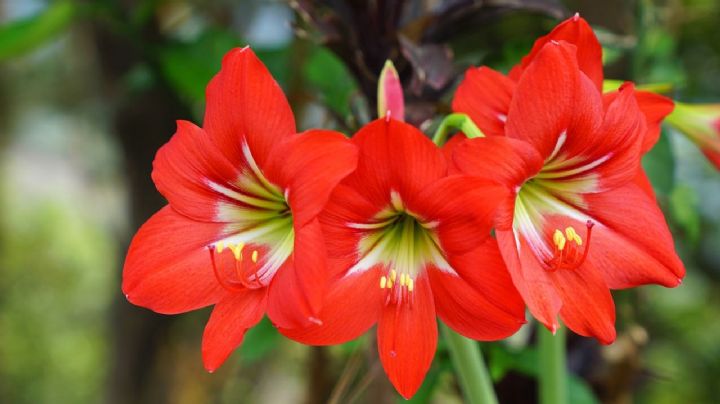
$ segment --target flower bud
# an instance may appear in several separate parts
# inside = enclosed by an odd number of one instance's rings
[[[377,97],[378,117],[381,118],[387,115],[399,121],[404,121],[404,103],[402,87],[398,73],[391,61],[387,60],[380,75],[378,83]]]
[[[720,104],[689,104],[677,102],[674,112],[667,117],[666,122],[683,134],[689,139],[695,143],[716,168],[720,170]]]

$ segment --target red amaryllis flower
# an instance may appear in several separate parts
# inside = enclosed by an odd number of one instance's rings
[[[600,92],[603,88],[602,47],[589,24],[576,13],[574,16],[562,22],[547,35],[536,40],[531,52],[517,65],[510,72],[508,76],[485,66],[469,69],[457,90],[452,105],[454,111],[467,113],[486,135],[504,135],[506,122],[511,100],[517,84],[524,71],[534,60],[544,46],[551,41],[565,41],[577,47],[577,57],[579,68]],[[635,91],[636,101],[646,118],[647,130],[645,134],[642,148],[643,152],[648,151],[657,141],[660,131],[660,123],[673,109],[673,101],[667,98],[647,91]],[[603,103],[608,104],[618,95],[616,90],[605,95]]]
[[[523,61],[517,82],[495,73],[495,83],[504,83],[506,92],[499,92],[508,105],[493,104],[496,123],[488,124],[491,110],[475,100],[468,100],[474,93],[467,91],[457,93],[455,105],[474,105],[480,108],[488,133],[502,136],[456,141],[453,150],[453,161],[461,171],[500,179],[515,191],[498,212],[496,232],[501,251],[515,284],[534,316],[552,330],[556,330],[558,313],[569,328],[582,335],[595,337],[605,344],[615,339],[613,300],[608,289],[620,289],[650,283],[676,287],[684,275],[684,269],[674,250],[672,239],[662,214],[648,191],[636,183],[641,172],[640,157],[653,141],[647,140],[649,115],[642,113],[633,86],[627,83],[615,94],[603,96],[600,89],[601,80],[587,55],[591,54],[579,40],[577,47],[564,41],[549,40],[532,52],[530,62]],[[562,24],[554,32],[583,21],[576,18]]]
[[[524,306],[511,281],[494,240],[489,237],[493,212],[508,190],[496,183],[478,178],[446,177],[447,164],[442,152],[417,129],[407,124],[389,118],[374,121],[359,131],[352,139],[359,149],[358,168],[336,188],[320,218],[327,236],[330,267],[337,271],[319,318],[323,324],[295,330],[282,329],[284,334],[303,343],[321,345],[341,343],[356,338],[377,322],[378,349],[385,371],[400,394],[409,399],[418,389],[432,361],[436,347],[437,335],[436,314],[451,328],[468,337],[481,340],[497,340],[513,334],[524,322]]]
[[[678,102],[675,111],[668,117],[667,122],[696,144],[715,167],[720,170],[720,104],[687,104]]]
[[[277,326],[292,327],[316,321],[327,281],[324,239],[316,216],[324,206],[334,186],[356,166],[357,150],[341,134],[327,131],[312,131],[296,134],[293,114],[279,86],[249,48],[231,50],[224,58],[221,71],[208,85],[204,129],[180,120],[176,134],[157,153],[152,176],[158,189],[170,203],[146,222],[134,237],[125,262],[122,288],[130,302],[161,313],[175,314],[215,304],[204,333],[202,350],[205,367],[211,371],[217,368],[240,343],[246,330],[256,324],[265,312]]]

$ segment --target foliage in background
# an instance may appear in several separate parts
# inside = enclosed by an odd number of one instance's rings
[[[29,184],[12,177],[14,160],[3,158],[0,278],[0,401],[23,403],[48,402],[98,402],[104,397],[110,296],[117,291],[116,227],[91,218],[80,202],[57,203],[56,195],[73,191],[54,183],[45,184],[46,193],[25,193],[13,188]],[[665,129],[660,141],[643,162],[673,230],[689,274],[683,287],[670,291],[655,286],[617,294],[619,339],[615,345],[605,348],[581,340],[572,342],[569,359],[575,375],[569,388],[572,402],[589,403],[630,394],[640,403],[711,402],[716,399],[716,376],[720,371],[720,176],[688,141]],[[436,66],[414,55],[423,51],[449,59],[453,79],[433,90],[423,83],[409,94],[423,121],[447,109],[447,96],[466,66],[484,63],[505,71],[531,47],[533,38],[553,27],[555,20],[535,13],[511,13],[505,6],[476,11],[467,0],[429,11],[418,7],[397,21],[381,48],[405,50],[394,55],[406,86],[417,81],[418,66]],[[720,33],[715,26],[720,17],[720,4],[712,0],[657,1],[639,0],[627,12],[634,25],[617,34],[600,25],[608,62],[622,77],[642,83],[669,82],[676,86],[673,96],[684,101],[717,101],[720,94]],[[333,126],[348,133],[371,117],[373,99],[367,99],[364,88],[374,88],[372,77],[359,70],[352,51],[361,49],[369,73],[377,73],[386,56],[366,53],[373,45],[345,41],[352,14],[332,9],[318,32],[300,18],[295,27],[313,35],[256,50],[286,90],[295,109],[302,112],[299,126]],[[244,346],[227,367],[211,377],[202,373],[198,351],[202,313],[186,317],[170,331],[173,342],[160,357],[178,364],[176,372],[165,380],[177,394],[177,402],[197,400],[232,402],[247,394],[259,400],[277,396],[261,381],[276,378],[291,392],[303,394],[309,350],[281,339],[267,320],[248,333]],[[167,34],[144,64],[137,64],[123,85],[150,88],[167,84],[194,112],[193,121],[201,120],[204,88],[228,48],[245,45],[246,27],[233,23],[232,13],[257,13],[259,1],[232,6],[225,2],[182,2],[192,11],[175,24],[194,26],[187,35]],[[38,76],[56,73],[58,60],[95,57],[83,44],[88,22],[107,23],[114,2],[79,3],[63,0],[50,2],[36,14],[0,25],[0,62],[5,62],[0,88],[16,100]],[[537,375],[535,351],[524,340],[519,343],[485,344],[493,378],[502,387],[505,382],[523,386]],[[442,346],[424,385],[412,402],[429,402],[458,397],[450,363]],[[116,21],[110,24],[118,35],[126,35],[135,23],[162,18],[162,1],[139,2],[135,18],[124,28]],[[336,382],[358,346],[373,353],[370,343],[333,348],[327,367]],[[55,79],[53,88],[40,89],[52,95],[48,101],[37,96],[29,101],[45,105],[34,112],[36,119],[43,119],[47,108],[76,114],[58,101],[67,84]],[[346,399],[362,386],[364,373],[372,374],[371,359],[356,369]],[[113,167],[113,187],[124,187],[119,164],[98,160]],[[559,10],[555,2],[535,1],[535,10]],[[12,119],[1,124],[3,132],[18,133]],[[44,45],[62,43],[62,50],[43,54]],[[12,137],[5,155],[18,150],[11,146],[27,140]],[[97,130],[109,147],[117,147],[105,132]],[[112,108],[113,100],[101,100],[104,109]],[[95,113],[99,110],[83,106],[82,113]],[[601,22],[604,14],[588,6]],[[42,145],[46,140],[36,135],[32,141]],[[633,380],[617,380],[618,375],[629,375]],[[123,209],[109,209],[118,216]],[[98,99],[75,101],[88,104]],[[28,106],[14,106],[12,112]]]

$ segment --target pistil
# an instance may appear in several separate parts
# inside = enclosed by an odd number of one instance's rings
[[[547,270],[553,272],[560,269],[574,270],[580,267],[586,259],[588,255],[592,231],[594,224],[590,219],[586,223],[586,238],[585,243],[572,226],[567,227],[564,232],[557,228],[553,233],[552,240],[554,245],[552,258],[546,262]],[[581,254],[580,249],[584,243],[584,247]]]
[[[252,250],[249,263],[243,257],[243,250],[245,247],[245,243],[238,243],[236,244],[219,241],[215,245],[208,246],[213,272],[219,284],[225,289],[230,292],[238,292],[247,289],[256,289],[265,286],[261,280],[261,276],[259,273],[261,266],[257,264],[261,253],[256,249]],[[235,260],[235,275],[238,280],[229,279],[221,273],[216,262],[215,256],[222,254],[226,247],[232,254]]]

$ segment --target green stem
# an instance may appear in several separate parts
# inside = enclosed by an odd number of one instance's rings
[[[657,82],[659,83],[637,84],[635,89],[661,94],[666,94],[671,92],[674,87],[673,83],[669,82]],[[604,80],[603,85],[603,92],[606,92],[618,90],[619,88],[625,81],[619,80]]]
[[[474,404],[497,404],[498,402],[493,386],[493,384],[482,357],[481,351],[477,342],[454,332],[444,324],[441,324],[441,328],[449,349],[450,355],[459,378],[460,384],[467,402]]]
[[[445,143],[449,134],[454,131],[462,131],[468,138],[485,137],[483,133],[467,115],[462,113],[453,113],[444,118],[436,130],[433,137],[433,141],[436,145],[441,146]]]
[[[538,328],[539,348],[539,382],[540,404],[566,404],[568,388],[567,381],[566,353],[565,350],[566,332],[564,327],[559,327],[555,335],[539,324]]]

